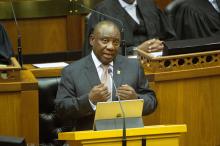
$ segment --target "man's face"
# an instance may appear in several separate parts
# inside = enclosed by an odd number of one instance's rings
[[[125,2],[129,4],[134,4],[132,3],[136,0],[122,0]]]
[[[118,52],[120,44],[120,33],[118,29],[114,26],[110,25],[102,25],[101,27],[90,36],[90,43],[93,48],[93,50],[96,56],[102,63],[107,65],[108,64],[114,59]]]

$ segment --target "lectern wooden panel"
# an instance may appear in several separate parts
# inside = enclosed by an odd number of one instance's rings
[[[127,146],[141,146],[142,144],[142,139],[146,137],[146,140],[147,146],[178,146],[179,144],[179,140],[180,134],[186,132],[186,125],[160,125],[156,126],[146,126],[143,128],[131,128],[127,129],[126,133],[127,135]],[[121,140],[122,138],[122,129],[115,129],[117,130],[113,130],[91,131],[85,131],[71,132],[67,132],[59,133],[58,139],[62,140],[77,141],[81,143],[82,146],[121,146],[122,144]]]
[[[220,145],[220,105],[219,107],[220,99],[220,51],[214,51],[181,55],[160,57],[153,57],[145,52],[139,51],[140,58],[145,70],[146,74],[151,81],[151,86],[156,92],[158,100],[158,109],[151,115],[144,117],[144,121],[145,125],[154,124],[187,124],[188,133],[180,139],[181,143],[181,146],[215,146]]]
[[[31,72],[27,70],[20,70],[19,73],[19,79],[15,79],[14,81],[8,81],[0,82],[0,135],[24,137],[26,139],[27,143],[33,143],[38,144],[39,142],[39,125],[38,102],[38,86],[37,81]]]

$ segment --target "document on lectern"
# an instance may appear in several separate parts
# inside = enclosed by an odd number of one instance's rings
[[[135,100],[121,100],[122,110],[119,101],[105,102],[98,102],[96,106],[96,110],[94,122],[94,130],[100,130],[117,129],[121,129],[123,126],[123,118],[125,118],[126,125],[126,129],[127,128],[144,127],[142,118],[142,114],[143,106],[144,102],[143,99],[139,99]],[[125,114],[123,117],[122,109],[124,110],[124,114]]]

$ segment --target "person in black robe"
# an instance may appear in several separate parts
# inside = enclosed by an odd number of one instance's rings
[[[186,0],[179,8],[175,16],[174,23],[174,27],[177,34],[178,38],[182,40],[185,39],[191,39],[198,38],[209,37],[217,35],[220,35],[220,14],[217,10],[209,1],[210,0]],[[218,1],[219,3],[219,0],[215,0]]]
[[[13,55],[14,54],[12,50],[12,45],[5,29],[3,26],[3,25],[0,24],[0,64],[5,64],[7,65],[11,63],[10,59]]]
[[[138,48],[139,49],[143,49],[150,52],[150,51],[161,50],[164,48],[163,41],[166,40],[172,40],[176,38],[175,32],[172,26],[163,12],[159,9],[157,7],[153,0],[136,0],[136,10],[137,16],[140,22],[139,24],[133,19],[121,5],[118,0],[104,0],[96,6],[95,10],[109,16],[113,17],[114,19],[110,18],[94,12],[92,12],[88,20],[88,24],[87,31],[85,38],[84,47],[84,55],[90,54],[91,48],[88,41],[94,26],[99,22],[107,19],[112,21],[118,25],[121,29],[123,26],[124,32],[124,38],[126,46],[126,55],[133,55],[133,50]],[[129,4],[134,4],[135,0],[122,0]]]

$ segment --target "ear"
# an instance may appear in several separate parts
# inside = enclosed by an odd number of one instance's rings
[[[89,38],[90,45],[93,46],[94,42],[94,38],[95,40],[94,35],[95,34],[91,34]]]

